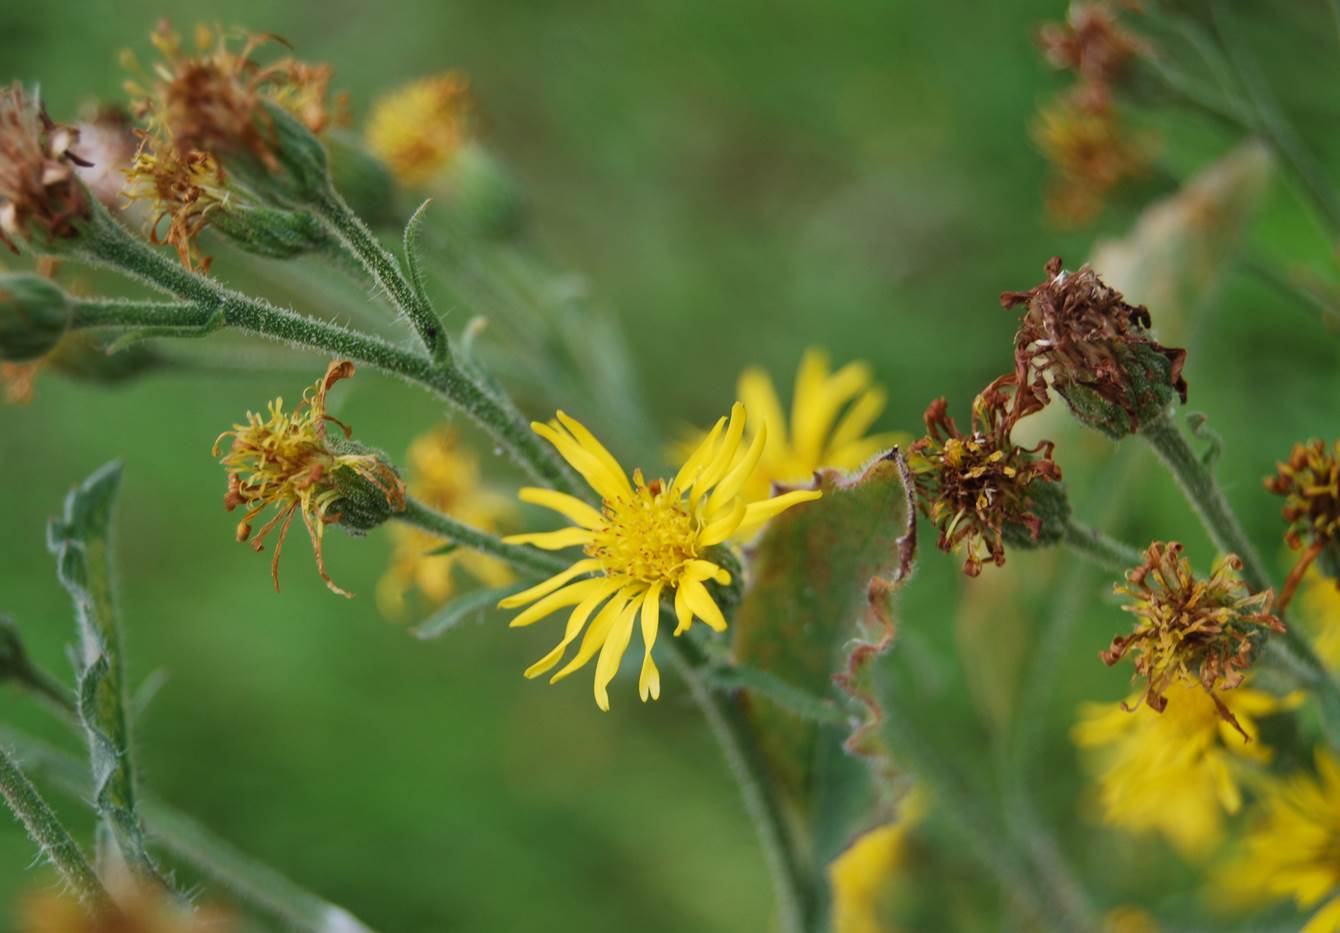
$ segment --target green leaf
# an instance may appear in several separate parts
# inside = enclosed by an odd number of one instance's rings
[[[754,550],[751,565],[752,584],[735,616],[734,654],[744,666],[762,671],[800,695],[848,699],[838,692],[835,676],[844,676],[847,690],[863,691],[868,661],[889,645],[892,629],[872,613],[872,595],[883,603],[910,571],[915,541],[913,511],[906,465],[896,448],[850,479],[833,470],[820,471],[815,481],[824,494],[820,500],[790,510],[772,521]],[[846,770],[848,764],[822,761],[826,755],[841,758],[846,729],[801,718],[773,695],[754,689],[747,694],[753,723],[783,794],[802,815],[813,815],[826,793],[820,785]],[[872,693],[860,696],[867,711],[877,706]],[[844,806],[850,806],[850,795],[843,792]],[[843,783],[853,779],[850,773],[841,774]]]
[[[1212,469],[1220,458],[1223,446],[1222,437],[1218,432],[1208,426],[1208,416],[1200,412],[1192,412],[1187,414],[1186,421],[1190,433],[1199,440],[1204,441],[1207,446],[1201,457],[1201,461],[1207,469]]]
[[[522,587],[519,583],[506,587],[481,589],[473,591],[448,602],[422,623],[409,630],[410,634],[421,640],[430,640],[439,637],[469,617],[481,613],[494,606],[500,600],[519,591]]]
[[[418,207],[407,222],[403,237],[403,247],[408,277],[418,299],[425,307],[429,304],[422,267],[419,257],[419,248],[418,236],[427,210],[432,201],[429,197]]]
[[[76,655],[78,713],[88,742],[93,781],[93,800],[127,864],[142,878],[167,886],[146,848],[142,823],[137,812],[119,630],[112,578],[110,529],[113,509],[120,486],[121,465],[113,461],[98,470],[67,496],[63,517],[48,524],[48,547],[56,559],[58,577],[73,600],[78,625],[79,649]]]

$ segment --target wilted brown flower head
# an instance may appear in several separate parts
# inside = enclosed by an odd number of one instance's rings
[[[1324,554],[1329,555],[1330,561],[1323,560],[1323,566],[1333,578],[1340,565],[1340,510],[1340,441],[1331,447],[1317,438],[1305,443],[1295,444],[1287,462],[1277,463],[1277,474],[1265,479],[1266,489],[1285,498],[1281,513],[1288,525],[1284,539],[1293,550],[1306,549],[1285,584],[1280,601],[1282,606],[1287,605],[1303,575],[1315,559]]]
[[[248,411],[246,425],[240,424],[216,438],[213,452],[217,457],[224,438],[231,438],[231,445],[220,461],[228,469],[228,486],[224,501],[227,512],[242,506],[246,511],[236,530],[236,538],[260,552],[269,533],[279,528],[271,568],[276,591],[281,550],[294,517],[300,515],[311,539],[319,572],[331,591],[346,597],[353,596],[335,584],[325,569],[322,543],[326,524],[340,523],[354,531],[363,531],[405,507],[405,485],[392,466],[376,453],[349,441],[352,430],[326,411],[326,396],[333,385],[355,373],[351,361],[334,361],[289,414],[284,411],[282,397],[269,402],[268,417]],[[276,512],[253,537],[252,520],[272,505]],[[344,436],[329,436],[326,422],[337,424]]]
[[[948,413],[944,398],[933,401],[924,414],[928,434],[913,444],[908,457],[921,510],[940,530],[938,546],[947,553],[961,545],[965,554],[964,573],[976,577],[986,559],[1002,566],[1005,560],[1005,543],[1028,546],[1054,531],[1045,520],[1065,506],[1059,489],[1060,469],[1051,458],[1053,444],[1046,440],[1030,450],[1013,445],[1010,434],[1019,416],[1010,400],[1017,386],[1014,374],[1007,374],[992,382],[973,402],[971,434],[963,435]],[[1031,396],[1024,393],[1022,415],[1035,411]],[[1051,495],[1041,494],[1041,486],[1049,486]]]
[[[1110,83],[1120,78],[1133,58],[1145,49],[1145,42],[1123,29],[1109,2],[1072,0],[1064,23],[1047,23],[1039,30],[1038,39],[1048,62],[1057,69],[1073,71],[1081,83],[1081,96],[1088,98],[1094,106],[1103,106],[1107,102]]]
[[[1165,691],[1177,681],[1198,682],[1212,697],[1223,719],[1248,736],[1216,692],[1241,685],[1254,650],[1253,636],[1264,631],[1285,632],[1283,622],[1270,612],[1274,590],[1252,594],[1240,576],[1241,562],[1234,554],[1217,560],[1208,579],[1197,579],[1178,542],[1151,542],[1143,564],[1126,573],[1127,584],[1118,584],[1114,591],[1131,599],[1123,608],[1139,617],[1132,634],[1114,637],[1110,647],[1099,655],[1111,667],[1133,650],[1137,677],[1147,680],[1144,702],[1159,713],[1167,706]]]
[[[152,243],[167,243],[175,247],[183,266],[190,270],[208,271],[210,258],[201,255],[196,242],[198,236],[208,223],[211,212],[225,204],[230,197],[225,174],[212,154],[198,150],[183,151],[172,145],[161,146],[141,131],[141,141],[128,169],[123,194],[126,205],[144,201],[152,212],[147,223],[148,235]]]
[[[75,222],[90,215],[89,200],[76,174],[76,167],[91,165],[71,150],[79,140],[78,130],[52,121],[39,102],[30,99],[17,83],[0,92],[0,242],[17,253],[17,241],[29,237],[34,226],[44,232],[48,239],[71,237],[77,234]]]
[[[1041,110],[1033,126],[1033,136],[1041,152],[1051,165],[1054,173],[1047,200],[1047,212],[1058,223],[1067,226],[1078,226],[1091,221],[1099,214],[1111,193],[1122,184],[1146,174],[1150,160],[1150,143],[1146,137],[1136,135],[1123,125],[1115,108],[1110,106],[1090,107],[1070,96],[1064,96],[1050,106]]]
[[[263,66],[252,57],[261,46],[283,40],[271,34],[247,35],[198,26],[195,32],[195,55],[184,51],[181,38],[165,20],[157,26],[149,38],[163,59],[147,74],[129,53],[124,56],[126,66],[138,76],[125,84],[133,99],[132,110],[137,117],[146,121],[161,147],[166,141],[183,153],[204,152],[218,157],[234,152],[247,152],[271,170],[278,168],[271,123],[262,104],[267,99],[286,108],[313,132],[321,132],[336,119],[339,102],[333,110],[327,99],[332,70],[328,65],[311,65],[287,57]]]
[[[1087,265],[1069,273],[1063,270],[1059,256],[1047,262],[1044,282],[1025,292],[1002,292],[1001,303],[1007,309],[1025,306],[1015,339],[1015,375],[1019,385],[1031,388],[1018,396],[1045,395],[1047,384],[1062,396],[1078,419],[1117,439],[1162,416],[1175,396],[1185,403],[1188,388],[1182,375],[1186,350],[1163,347],[1147,334],[1152,321],[1146,307],[1126,304],[1121,293],[1106,285]]]

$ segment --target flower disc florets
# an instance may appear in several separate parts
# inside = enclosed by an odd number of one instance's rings
[[[39,103],[28,98],[20,85],[14,84],[0,92],[0,243],[17,253],[19,240],[27,240],[36,227],[50,240],[77,236],[76,221],[90,217],[90,200],[76,173],[76,168],[92,165],[72,151],[79,138],[78,130],[53,122]]]
[[[996,380],[973,401],[971,434],[962,434],[948,413],[945,399],[934,400],[924,415],[928,434],[913,444],[908,457],[921,510],[940,530],[938,546],[947,553],[961,546],[965,554],[964,573],[976,577],[986,559],[1002,566],[1007,542],[1020,547],[1055,540],[1060,532],[1059,521],[1065,518],[1065,501],[1059,486],[1061,471],[1051,457],[1053,444],[1047,440],[1028,450],[1014,445],[1010,436],[1019,415],[1011,404],[1012,391],[1017,389],[1014,375],[1005,375]],[[1030,414],[1037,409],[1031,402],[1021,413]],[[1052,494],[1041,492],[1047,486]]]
[[[1187,386],[1182,374],[1187,351],[1163,347],[1147,334],[1152,321],[1146,307],[1126,304],[1121,293],[1107,286],[1087,265],[1072,273],[1064,272],[1059,256],[1046,265],[1046,281],[1025,292],[1002,292],[1001,303],[1007,310],[1022,305],[1026,307],[1015,338],[1015,375],[1022,388],[1018,398],[1045,398],[1048,385],[1065,399],[1074,415],[1086,424],[1118,439],[1161,417],[1174,399],[1186,400]]]
[[[1317,438],[1305,443],[1295,444],[1287,462],[1277,463],[1277,474],[1265,480],[1266,489],[1285,498],[1281,513],[1288,525],[1285,535],[1286,542],[1294,550],[1306,548],[1289,577],[1281,594],[1281,604],[1286,605],[1309,566],[1320,557],[1319,566],[1340,585],[1340,441],[1331,447]]]
[[[248,422],[220,435],[213,446],[216,457],[223,438],[232,437],[231,446],[221,461],[229,470],[225,507],[229,512],[242,505],[247,511],[237,526],[237,539],[260,551],[272,529],[279,528],[272,563],[272,577],[278,591],[278,565],[282,546],[295,515],[301,515],[313,545],[318,569],[331,591],[346,597],[353,595],[333,583],[325,568],[322,545],[325,524],[342,523],[359,532],[405,507],[405,486],[392,466],[377,454],[347,442],[352,430],[325,411],[326,394],[337,381],[354,375],[354,365],[348,361],[331,362],[324,377],[309,388],[291,413],[284,413],[282,397],[270,402],[266,416],[248,411]],[[253,536],[252,521],[269,506],[275,506],[275,515]],[[328,437],[327,422],[333,422],[343,431],[343,438]],[[377,512],[378,496],[385,506]]]
[[[1133,633],[1115,637],[1110,647],[1099,655],[1111,667],[1133,650],[1137,676],[1146,679],[1145,703],[1160,713],[1167,705],[1166,690],[1181,680],[1200,684],[1214,700],[1221,716],[1246,736],[1243,729],[1215,692],[1241,685],[1255,649],[1254,638],[1265,631],[1285,632],[1282,621],[1270,612],[1274,590],[1252,594],[1240,576],[1241,561],[1232,554],[1217,560],[1208,579],[1197,579],[1178,542],[1152,542],[1147,550],[1145,563],[1126,573],[1127,584],[1117,584],[1116,592],[1131,599],[1123,608],[1139,617]]]
[[[210,257],[201,255],[196,241],[214,211],[227,205],[230,197],[223,170],[213,156],[200,150],[181,151],[175,146],[155,146],[145,134],[126,174],[127,182],[122,192],[126,203],[146,202],[153,213],[147,225],[150,242],[169,244],[176,248],[183,267],[208,272]]]

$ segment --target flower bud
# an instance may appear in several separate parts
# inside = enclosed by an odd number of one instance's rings
[[[31,361],[50,352],[66,333],[72,316],[72,308],[67,294],[48,279],[32,274],[0,275],[0,361]]]
[[[336,468],[331,475],[332,487],[339,495],[330,506],[333,521],[354,536],[359,537],[391,518],[405,507],[403,488],[398,472],[384,452],[338,435],[333,435],[327,438],[330,449],[338,457],[348,457],[360,465],[358,469],[343,465]]]
[[[472,141],[462,146],[442,178],[448,187],[450,202],[457,217],[472,232],[491,239],[508,239],[519,231],[525,219],[525,206],[519,189],[509,171],[482,146]]]
[[[1059,393],[1080,421],[1118,440],[1163,416],[1174,401],[1186,402],[1187,386],[1182,374],[1186,350],[1163,347],[1148,335],[1151,319],[1147,308],[1127,304],[1120,293],[1106,285],[1087,265],[1072,273],[1065,272],[1058,257],[1046,264],[1047,280],[1027,291],[1002,293],[1001,302],[1007,310],[1023,304],[1026,309],[1015,338],[1015,378],[1030,397],[1044,399],[1049,386]]]

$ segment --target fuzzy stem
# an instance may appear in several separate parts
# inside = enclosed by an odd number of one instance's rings
[[[1242,562],[1244,580],[1254,593],[1271,588],[1272,583],[1263,563],[1246,535],[1208,467],[1192,450],[1181,431],[1165,416],[1141,427],[1140,434],[1151,446],[1177,482],[1213,542],[1222,552],[1236,554]],[[1264,646],[1269,656],[1292,674],[1302,685],[1315,692],[1323,711],[1326,727],[1334,742],[1340,743],[1340,687],[1304,637],[1291,625],[1279,637],[1266,639]]]
[[[97,300],[80,300],[75,303],[75,327],[170,328],[178,332],[205,332],[226,325],[296,346],[320,350],[373,366],[424,387],[458,407],[493,436],[537,482],[572,493],[579,488],[570,470],[534,432],[508,399],[487,390],[456,365],[437,365],[425,356],[403,350],[382,339],[303,316],[224,287],[216,281],[191,273],[135,237],[103,212],[99,212],[80,241],[79,258],[114,269],[191,303]]]
[[[561,571],[570,565],[570,561],[533,547],[507,544],[496,536],[465,524],[428,506],[414,498],[408,498],[403,512],[393,514],[394,518],[455,543],[505,560],[521,573],[551,575]]]
[[[100,911],[111,909],[112,901],[77,844],[36,789],[6,751],[0,750],[0,794],[43,854],[47,857],[80,900]]]
[[[414,288],[402,272],[396,258],[384,247],[332,186],[327,185],[317,196],[315,206],[319,215],[353,259],[363,266],[370,278],[388,295],[398,311],[410,321],[432,359],[439,363],[447,362],[449,349],[444,327],[425,297]]]
[[[773,881],[781,933],[802,933],[812,928],[815,897],[814,883],[802,865],[781,804],[775,793],[767,766],[742,708],[733,697],[712,689],[701,672],[704,660],[691,640],[681,637],[660,640],[669,647],[671,662],[685,682],[704,717],[740,789],[746,810],[754,824]]]
[[[1096,566],[1119,576],[1124,575],[1126,570],[1137,566],[1143,562],[1144,556],[1139,550],[1090,527],[1068,518],[1065,523],[1063,541],[1075,553]]]

